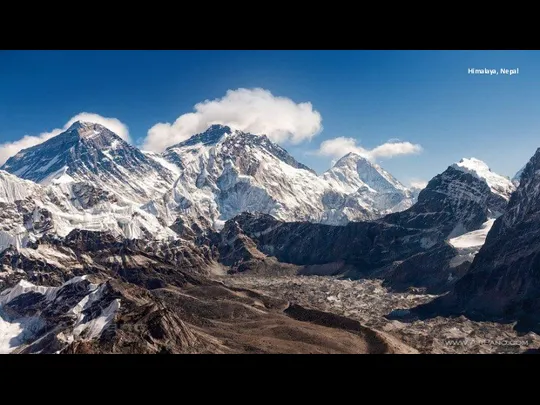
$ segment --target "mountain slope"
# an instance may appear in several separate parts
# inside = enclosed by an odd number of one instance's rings
[[[67,189],[55,185],[43,186],[20,178],[0,170],[0,252],[10,246],[21,248],[47,234],[65,236],[74,229],[101,231],[109,231],[116,235],[129,239],[145,237],[150,239],[175,237],[175,233],[167,227],[163,226],[156,217],[140,209],[136,203],[121,200],[114,194],[96,188],[87,182],[71,183]]]
[[[519,185],[522,174],[525,168],[525,166],[524,166],[517,172],[516,173],[512,179],[512,183],[517,187]]]
[[[64,132],[43,143],[21,151],[7,161],[1,169],[13,174],[21,178],[34,181],[43,185],[55,184],[59,185],[81,182],[91,183],[95,187],[108,191],[128,200],[141,203],[166,192],[174,181],[174,174],[148,157],[135,147],[130,145],[108,129],[98,124],[77,121]]]
[[[243,212],[263,212],[286,221],[305,221],[341,225],[351,221],[375,219],[386,213],[405,209],[411,205],[413,200],[411,193],[387,172],[357,155],[349,154],[322,176],[297,161],[284,149],[270,141],[266,136],[249,134],[219,125],[213,125],[208,130],[166,150],[163,154],[141,152],[101,125],[77,121],[68,130],[41,144],[21,151],[6,162],[3,169],[24,179],[28,179],[53,189],[58,189],[53,193],[86,201],[79,208],[88,211],[89,206],[100,205],[104,214],[107,209],[103,202],[131,207],[132,211],[142,211],[157,218],[161,226],[167,227],[181,221],[186,229],[195,226],[200,229],[219,229],[225,221]],[[93,229],[110,230],[109,224]]]
[[[323,174],[322,178],[326,180],[330,185],[332,189],[337,190],[349,195],[349,201],[353,200],[360,201],[363,206],[371,208],[377,216],[387,213],[403,210],[410,207],[415,202],[411,192],[396,179],[381,167],[369,161],[356,153],[349,153],[337,161],[334,166]]]
[[[507,178],[491,171],[485,162],[475,158],[471,158],[467,159],[463,159],[453,165],[454,168],[471,174],[486,183],[490,189],[492,194],[487,204],[494,215],[500,215],[509,200],[512,193],[516,188],[513,182]]]
[[[484,244],[475,258],[467,275],[458,282],[451,293],[417,310],[421,314],[465,314],[474,318],[487,319],[501,319],[519,321],[518,328],[540,331],[540,284],[538,275],[540,270],[540,178],[538,174],[540,169],[540,148],[524,168],[519,186],[512,196],[505,213],[495,221]]]
[[[313,170],[298,162],[282,148],[272,142],[265,135],[255,135],[234,130],[226,126],[214,125],[203,133],[195,135],[186,141],[171,147],[160,157],[147,155],[159,161],[165,159],[167,165],[176,165],[178,178],[171,191],[161,200],[156,200],[147,206],[148,210],[171,220],[177,213],[195,222],[202,217],[218,230],[225,221],[243,212],[263,212],[285,221],[305,221],[341,225],[353,220],[364,220],[378,217],[387,211],[392,211],[395,207],[406,208],[407,204],[400,206],[402,200],[409,198],[406,188],[377,166],[372,165],[358,156],[351,155],[322,176],[317,176]],[[355,160],[357,168],[352,177],[349,172],[339,169],[346,166],[346,160]]]
[[[3,168],[14,176],[0,170],[0,201],[4,202],[3,223],[0,230],[0,250],[11,245],[20,247],[48,233],[64,236],[74,229],[105,231],[127,238],[163,238],[174,237],[175,233],[153,214],[141,209],[142,205],[152,198],[159,197],[169,189],[174,182],[175,174],[121,139],[115,134],[99,124],[76,122],[68,130],[41,144],[21,151],[6,162]]]

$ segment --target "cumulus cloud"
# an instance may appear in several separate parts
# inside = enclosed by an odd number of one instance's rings
[[[374,159],[381,158],[389,158],[401,155],[418,154],[422,151],[422,147],[417,144],[413,144],[409,142],[390,142],[378,146],[368,152],[370,156]]]
[[[410,189],[411,188],[419,189],[423,189],[427,186],[428,182],[424,180],[418,179],[411,179],[409,182]]]
[[[393,140],[387,142],[372,149],[367,149],[357,144],[356,138],[337,137],[322,142],[319,149],[315,154],[336,158],[340,158],[348,153],[353,152],[358,154],[372,161],[375,161],[380,158],[390,158],[401,155],[417,154],[423,151],[421,145]]]
[[[194,112],[184,114],[177,118],[174,123],[158,123],[150,129],[143,143],[143,149],[157,152],[161,152],[167,147],[185,140],[194,134],[202,132],[214,124],[228,125],[232,128],[256,134],[265,134],[272,140],[279,143],[286,141],[295,144],[310,139],[322,130],[322,119],[320,113],[314,109],[310,102],[297,103],[286,97],[275,96],[269,91],[261,88],[249,89],[241,88],[236,90],[228,90],[225,96],[219,99],[202,101],[194,106]]]
[[[115,133],[123,139],[129,142],[130,138],[128,127],[118,119],[105,117],[92,113],[82,112],[73,117],[61,128],[56,128],[49,132],[42,133],[36,136],[26,135],[22,138],[16,141],[0,144],[0,165],[4,164],[10,157],[15,155],[21,150],[40,144],[58,135],[68,129],[71,125],[77,121],[85,121],[95,123],[102,125]]]

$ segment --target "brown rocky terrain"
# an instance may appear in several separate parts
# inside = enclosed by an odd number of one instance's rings
[[[296,304],[282,298],[275,298],[243,287],[227,286],[215,278],[220,266],[210,259],[211,253],[199,250],[188,244],[180,247],[174,244],[156,246],[118,239],[108,235],[84,231],[75,231],[64,239],[48,239],[18,252],[6,251],[2,257],[1,279],[4,287],[0,295],[2,328],[4,328],[3,351],[17,353],[416,353],[413,349],[382,332],[364,326],[356,320]]]
[[[423,353],[440,354],[451,354],[523,353],[540,347],[540,336],[534,333],[520,334],[513,329],[514,323],[482,322],[473,321],[463,316],[449,317],[436,316],[425,320],[418,319],[406,322],[396,319],[390,319],[386,316],[396,310],[404,312],[419,305],[433,301],[437,295],[418,294],[414,289],[408,292],[394,292],[384,287],[381,280],[345,280],[332,277],[310,276],[290,276],[270,277],[254,276],[246,274],[238,274],[222,279],[226,285],[246,288],[280,298],[301,306],[336,314],[356,321],[368,328],[380,331],[400,342]]]

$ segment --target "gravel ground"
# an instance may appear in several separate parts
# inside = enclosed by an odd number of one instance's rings
[[[394,320],[389,320],[383,317],[396,309],[407,309],[434,299],[435,295],[428,295],[404,293],[394,293],[381,286],[381,280],[344,280],[330,277],[314,276],[287,276],[269,277],[239,274],[224,277],[220,280],[227,285],[252,289],[271,296],[279,297],[304,306],[335,313],[359,320],[366,326],[389,333],[422,353],[521,353],[528,349],[540,348],[540,336],[530,333],[521,336],[512,330],[513,324],[501,324],[489,322],[473,322],[462,316],[455,318],[436,317],[432,319],[407,323]]]

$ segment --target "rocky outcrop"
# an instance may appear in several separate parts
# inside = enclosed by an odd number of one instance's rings
[[[256,274],[276,275],[285,274],[294,274],[300,270],[298,266],[292,265],[285,263],[281,263],[273,257],[267,255],[259,250],[255,242],[248,236],[243,231],[237,221],[228,221],[224,228],[214,242],[218,245],[219,262],[228,267],[230,273],[249,271]]]
[[[423,252],[418,253],[404,260],[395,262],[391,265],[380,272],[380,276],[384,279],[383,285],[395,291],[410,291],[411,287],[415,287],[416,291],[420,291],[430,294],[439,294],[445,292],[458,280],[465,274],[471,263],[467,261],[455,264],[453,262],[458,252],[452,246],[447,243],[441,243]]]
[[[162,241],[158,240],[127,240],[109,233],[75,230],[64,238],[53,236],[47,236],[25,248],[17,249],[8,249],[0,254],[0,288],[10,287],[22,278],[39,285],[58,286],[75,276],[80,276],[89,274],[113,277],[151,289],[167,284],[182,285],[188,282],[198,283],[200,276],[208,273],[213,261],[213,254],[211,248],[203,245],[198,247],[192,242],[181,240]]]
[[[416,313],[425,316],[444,314],[464,314],[475,319],[518,321],[517,328],[540,331],[540,279],[538,275],[540,267],[540,177],[537,173],[540,169],[540,148],[523,170],[518,189],[513,193],[505,213],[496,220],[488,235],[485,243],[476,256],[467,274],[457,282],[451,293],[429,304],[417,308]]]
[[[415,351],[406,345],[389,342],[383,335],[346,318],[322,312],[305,309],[299,314],[299,307],[282,300],[268,297],[248,289],[227,287],[217,282],[202,280],[198,283],[179,283],[175,286],[168,284],[152,289],[101,275],[74,278],[56,287],[38,286],[23,280],[0,294],[0,353],[73,353],[80,354],[103,353],[141,354],[208,353],[410,353]]]
[[[419,194],[417,203],[409,209],[402,212],[388,215],[380,220],[386,223],[398,225],[402,227],[430,231],[430,243],[434,244],[439,241],[455,237],[480,228],[489,218],[494,216],[505,200],[497,194],[493,193],[487,184],[470,173],[459,170],[451,166],[447,170],[433,178]]]

